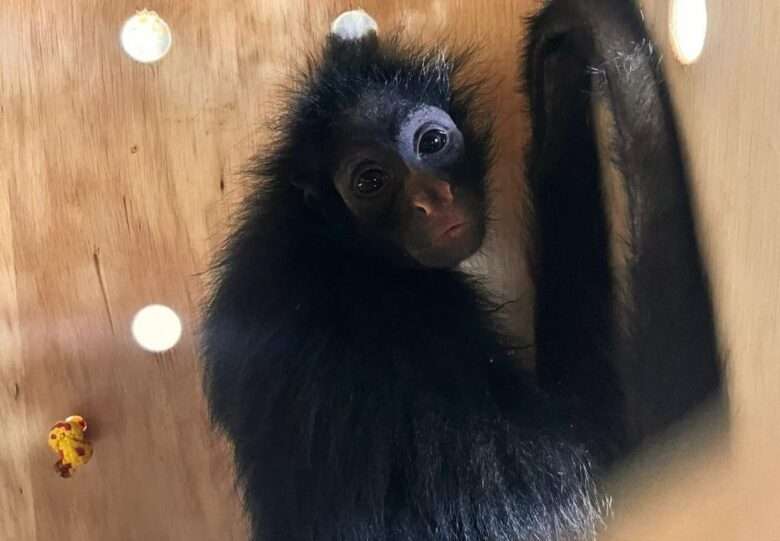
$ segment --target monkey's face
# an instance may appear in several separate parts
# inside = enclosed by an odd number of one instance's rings
[[[437,107],[422,105],[405,110],[398,120],[372,118],[368,115],[353,123],[345,138],[346,142],[340,150],[334,176],[336,189],[354,216],[364,235],[390,242],[425,267],[445,268],[454,266],[475,252],[481,245],[485,230],[484,179],[473,177],[467,140],[448,113]]]

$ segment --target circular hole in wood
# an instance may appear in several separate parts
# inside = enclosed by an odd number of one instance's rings
[[[161,352],[171,349],[179,342],[182,332],[182,325],[181,320],[174,310],[166,306],[158,304],[153,304],[145,307],[136,314],[132,322],[131,331],[134,338],[143,349],[153,352]]]
[[[669,18],[671,41],[674,52],[680,62],[684,64],[691,64],[697,61],[702,53],[706,40],[708,20],[706,0],[671,0]]]
[[[141,63],[153,63],[159,61],[169,52],[172,42],[172,34],[168,25],[156,12],[149,10],[141,10],[131,17],[125,22],[120,33],[120,41],[122,48],[128,56]]]

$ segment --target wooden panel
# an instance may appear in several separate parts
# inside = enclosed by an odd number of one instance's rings
[[[668,51],[667,70],[687,140],[700,212],[700,229],[707,245],[716,298],[729,357],[734,361],[731,374],[732,390],[737,404],[737,425],[760,423],[761,431],[771,432],[780,427],[780,408],[767,408],[767,401],[776,402],[780,385],[777,353],[780,349],[780,241],[780,213],[776,210],[780,197],[780,184],[776,181],[780,167],[780,146],[776,133],[780,112],[778,101],[780,97],[780,4],[774,1],[751,1],[738,6],[724,0],[709,0],[709,36],[704,53],[699,62],[686,67],[674,61],[668,41],[667,1],[647,0],[647,14],[662,46]]]
[[[238,169],[267,135],[261,126],[275,114],[281,86],[321,40],[333,17],[357,3],[332,0],[156,1],[146,4],[166,18],[175,35],[171,53],[159,65],[140,65],[124,55],[117,44],[120,25],[140,5],[126,0],[96,1],[6,0],[0,13],[0,279],[0,431],[4,436],[0,475],[0,539],[24,541],[53,538],[109,540],[240,539],[246,534],[232,481],[228,448],[208,429],[196,359],[196,317],[210,252],[223,236],[229,216],[244,191]],[[370,0],[359,3],[376,17],[383,29],[396,28],[426,41],[452,33],[462,42],[479,42],[492,73],[489,106],[500,111],[501,157],[496,169],[497,217],[504,224],[475,266],[486,271],[494,286],[512,298],[526,291],[519,239],[520,162],[515,158],[526,133],[515,88],[516,39],[533,2],[509,0],[472,1]],[[94,459],[69,482],[55,476],[45,439],[50,424],[74,412],[87,416],[96,451]],[[168,304],[180,313],[186,326],[183,341],[171,352],[159,356],[142,352],[128,334],[134,312],[151,301]],[[529,305],[526,301],[515,304],[516,316]]]
[[[228,449],[209,429],[200,392],[196,355],[196,318],[209,254],[225,233],[229,215],[244,192],[237,170],[267,135],[261,126],[276,113],[280,86],[318,43],[335,15],[358,4],[344,0],[160,1],[147,4],[168,20],[175,35],[172,53],[156,66],[139,65],[120,53],[117,36],[123,20],[139,5],[126,0],[98,1],[5,0],[0,16],[0,433],[4,435],[0,474],[0,540],[62,539],[243,539],[245,528],[232,482]],[[635,521],[616,526],[614,539],[775,539],[779,522],[772,512],[780,476],[768,450],[780,424],[777,320],[780,309],[779,187],[780,151],[773,128],[778,122],[780,4],[773,0],[732,3],[710,0],[711,38],[699,64],[686,68],[667,62],[690,151],[721,322],[729,352],[737,436],[729,454],[709,454],[698,463],[670,466],[635,483],[646,489],[627,504]],[[475,266],[505,298],[518,299],[510,315],[519,336],[526,336],[530,299],[519,234],[523,216],[520,151],[528,133],[521,100],[515,93],[517,40],[522,34],[522,18],[539,4],[534,0],[367,0],[359,3],[377,18],[382,29],[397,28],[417,39],[478,43],[491,84],[486,101],[497,111],[499,151],[494,177],[498,229]],[[77,412],[89,417],[96,456],[71,482],[55,477],[45,439],[48,427],[59,418]],[[142,353],[129,336],[129,322],[140,306],[163,301],[183,315],[185,338],[172,352],[160,355]],[[666,51],[666,0],[645,0],[646,13]]]
[[[697,455],[689,433],[674,442],[669,455],[653,456],[624,485],[630,495],[617,511],[622,520],[613,528],[611,540],[772,540],[780,538],[780,469],[776,463],[780,450],[780,325],[780,213],[776,210],[780,199],[780,147],[776,134],[780,116],[780,33],[780,4],[775,0],[754,0],[738,3],[721,0],[708,0],[709,30],[705,51],[697,63],[684,67],[674,60],[668,36],[668,0],[644,0],[645,14],[666,57],[666,67],[688,145],[699,211],[699,226],[706,245],[723,340],[728,359],[729,390],[731,395],[732,437],[728,444]]]

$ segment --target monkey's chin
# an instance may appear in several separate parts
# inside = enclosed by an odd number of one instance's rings
[[[484,229],[476,226],[465,225],[446,233],[427,247],[410,253],[413,258],[421,265],[428,268],[451,268],[455,267],[464,260],[474,254],[481,246],[484,235]]]

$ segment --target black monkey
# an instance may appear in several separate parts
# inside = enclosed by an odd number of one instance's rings
[[[439,53],[425,53],[376,36],[374,22],[363,12],[349,12],[335,21],[321,60],[313,64],[293,97],[272,151],[257,158],[250,171],[258,183],[220,259],[204,325],[205,386],[213,417],[234,442],[237,468],[256,541],[341,540],[592,540],[601,526],[608,499],[597,483],[607,467],[647,436],[670,424],[720,386],[711,304],[697,246],[684,169],[667,92],[658,72],[658,61],[635,6],[627,0],[552,0],[530,23],[525,80],[531,107],[534,138],[526,159],[538,231],[536,257],[538,373],[533,377],[513,370],[511,347],[479,285],[453,267],[479,248],[485,229],[490,134],[474,113],[471,87],[453,84],[462,62]],[[616,310],[593,111],[595,96],[604,96],[615,123],[614,157],[624,177],[630,205],[632,238],[626,310]],[[632,381],[617,376],[627,368],[638,375]]]

